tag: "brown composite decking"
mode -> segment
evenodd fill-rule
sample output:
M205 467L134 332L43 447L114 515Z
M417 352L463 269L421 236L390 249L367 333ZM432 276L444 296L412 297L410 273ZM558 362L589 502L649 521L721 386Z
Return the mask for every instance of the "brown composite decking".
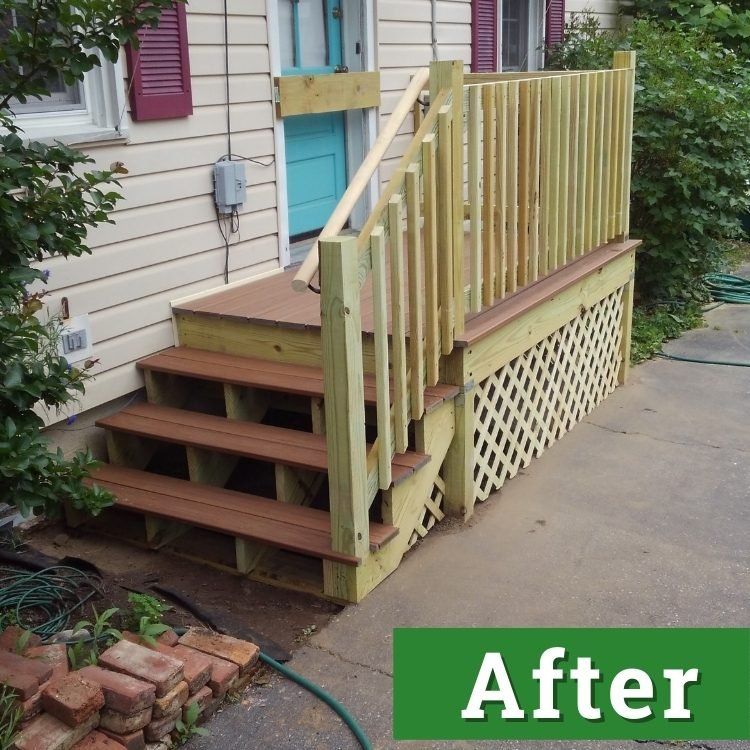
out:
M291 285L297 268L290 268L275 275L207 295L202 298L175 305L172 310L179 313L198 314L284 327L320 329L320 297L311 291L295 292ZM465 347L484 337L529 309L549 299L588 275L593 274L620 255L630 251L641 243L637 240L627 240L620 242L610 242L570 262L565 266L536 281L477 313L467 313L465 332L456 340L456 346ZM369 277L362 289L361 303L362 329L364 333L372 333L374 329L371 281ZM464 278L468 281L470 265L467 234L464 255L465 269ZM406 309L406 323L408 331L408 303Z
M193 313L237 320L295 328L320 329L320 296L312 291L296 292L292 289L292 281L298 268L292 267L280 273L255 281L251 279L245 284L215 292L199 299L173 305L173 311L181 313ZM364 333L374 333L374 322L372 308L372 273L368 277L361 291L361 305L362 329ZM468 279L468 271L470 267L469 236L466 235L464 248L465 278ZM408 264L404 259L404 287L408 289ZM404 309L408 331L408 302ZM387 283L390 296L390 278ZM317 276L312 283L318 284ZM388 313L390 326L390 304Z

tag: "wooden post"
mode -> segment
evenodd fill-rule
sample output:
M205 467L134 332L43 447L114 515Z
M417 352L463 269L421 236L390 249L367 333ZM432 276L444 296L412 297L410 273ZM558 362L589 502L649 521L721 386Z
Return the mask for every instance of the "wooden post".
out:
M367 500L367 479L361 320L356 237L335 237L321 241L321 331L329 479L332 549L365 559L369 550L369 526Z
M631 274L630 279L623 289L623 298L622 302L623 306L621 328L621 336L620 349L619 353L621 358L620 367L618 373L618 383L623 384L627 383L630 366L632 323L634 282L634 265Z
M621 224L622 232L618 237L621 241L629 238L629 219L632 143L636 54L632 51L616 51L614 55L613 65L614 69L627 69L623 93L624 99L624 115L622 136L623 152L621 157L623 162L622 173L622 217Z
M455 335L463 334L465 313L463 266L464 233L463 228L463 192L464 178L463 159L464 139L463 116L463 63L459 60L441 62L432 62L430 66L430 101L434 101L441 90L450 88L453 96L452 105L452 212L453 220L452 245L454 257L453 270L454 315Z
M455 433L445 458L442 471L445 483L444 510L446 514L467 520L472 515L475 497L474 489L475 443L475 417L474 412L475 384L471 374L467 370L466 359L467 349L460 348L444 361L443 376L444 382L460 386L460 392L454 400Z

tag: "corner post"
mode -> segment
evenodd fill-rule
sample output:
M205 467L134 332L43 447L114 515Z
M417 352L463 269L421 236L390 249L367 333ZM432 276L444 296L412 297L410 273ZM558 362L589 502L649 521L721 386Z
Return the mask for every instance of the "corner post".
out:
M464 141L464 121L463 62L459 60L434 62L430 63L430 102L434 101L441 89L450 89L452 93L452 229L453 267L453 285L455 316L455 336L464 333L465 307L463 265L464 238L463 225L464 205L463 201L464 169L463 151Z
M618 236L619 241L627 240L629 236L630 220L630 197L633 123L635 84L636 51L619 50L614 52L613 61L613 69L626 71L624 78L623 97L622 141L623 151L620 157L622 161L622 200L621 209L622 213L621 224L622 232Z
M356 237L333 237L320 242L321 294L321 332L324 381L324 402L328 458L331 532L333 550L365 559L369 551L369 529L368 510L361 318Z
M443 476L445 483L445 493L443 507L446 515L460 518L466 521L472 516L475 502L474 482L475 450L475 384L471 374L466 372L465 355L466 349L456 349L449 357L444 359L442 376L445 382L460 386L460 392L454 400L455 432L443 465Z

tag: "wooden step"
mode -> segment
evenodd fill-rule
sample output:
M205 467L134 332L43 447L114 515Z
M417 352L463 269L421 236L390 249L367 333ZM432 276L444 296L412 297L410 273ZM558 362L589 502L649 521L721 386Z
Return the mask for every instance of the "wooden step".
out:
M350 565L360 565L360 558L334 551L331 546L330 517L328 512L297 505L292 505L240 492L202 485L187 481L118 466L104 465L94 471L88 482L97 484L109 490L116 498L116 507L223 533L287 550ZM398 528L370 522L370 547L376 550L398 535Z
M185 347L176 347L139 361L136 365L141 369L199 379L289 393L321 399L324 394L323 370L319 368L248 358ZM455 386L439 384L425 388L425 411L430 411L457 394L459 389ZM366 374L364 378L365 403L369 405L376 405L376 386L374 376Z
M96 425L115 432L121 432L156 440L321 472L327 472L328 460L325 437L297 430L231 419L142 402L128 407L113 415L97 421ZM429 456L410 452L394 455L392 466L393 483L398 484L429 460Z

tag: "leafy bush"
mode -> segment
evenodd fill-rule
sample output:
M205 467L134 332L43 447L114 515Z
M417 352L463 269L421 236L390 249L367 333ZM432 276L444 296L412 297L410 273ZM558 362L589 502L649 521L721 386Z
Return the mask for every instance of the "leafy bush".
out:
M638 0L633 4L636 15L655 16L665 25L672 28L683 26L708 33L726 48L734 51L745 59L750 58L750 11L745 0L728 0L724 2L715 2L711 0Z
M741 235L738 216L750 207L747 185L750 181L750 74L737 58L705 34L681 28L666 29L653 21L638 20L623 30L609 34L601 33L594 18L578 17L570 25L565 42L553 53L552 65L563 68L610 67L614 49L627 48L637 51L631 203L631 235L645 241L638 256L636 289L641 298L652 300L696 299L702 297L701 276L722 266L727 249L727 239Z
M53 3L22 0L0 0L0 79L3 83L0 99L0 329L0 497L25 512L55 514L65 500L78 509L95 513L112 500L102 489L84 487L81 481L95 462L85 453L67 461L61 452L51 453L40 433L43 423L38 411L65 408L81 394L93 361L74 369L57 354L58 321L43 321L45 270L39 265L48 256L76 257L89 252L85 243L88 230L106 221L119 196L112 189L119 164L110 171L85 171L91 159L60 143L52 145L26 141L13 109L17 104L49 94L49 82L59 75L71 86L102 61L96 51L111 62L117 59L121 44L137 41L135 34L141 26L155 23L162 7L172 5L172 0L75 0L57 0Z

